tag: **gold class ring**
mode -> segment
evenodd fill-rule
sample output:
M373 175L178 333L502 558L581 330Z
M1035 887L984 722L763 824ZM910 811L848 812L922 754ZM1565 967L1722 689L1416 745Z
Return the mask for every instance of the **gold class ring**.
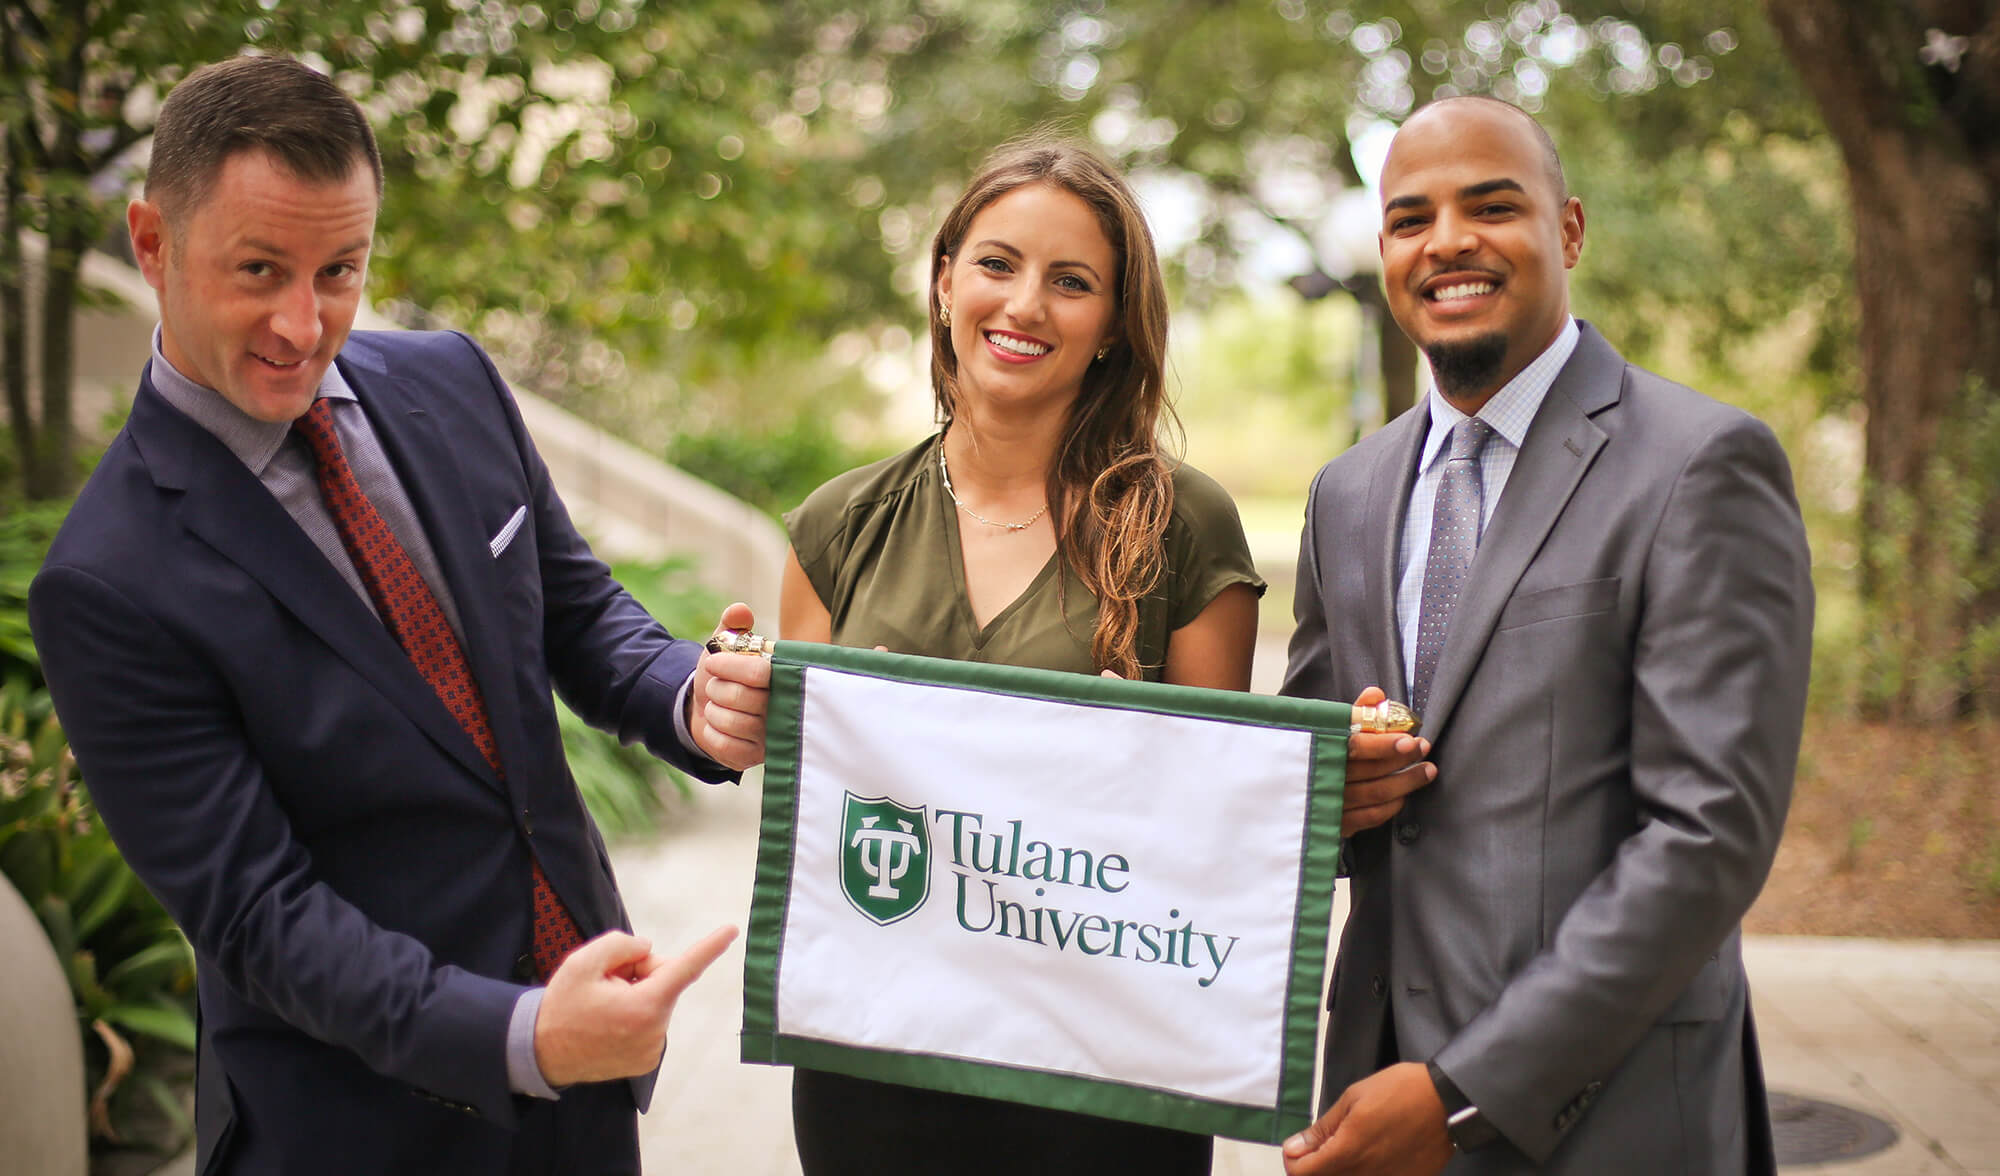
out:
M1356 733L1418 733L1422 720L1406 705L1392 700L1372 705L1356 705L1352 707L1350 729Z
M775 640L749 630L724 630L715 634L706 642L705 647L711 653L735 653L771 657L776 644Z

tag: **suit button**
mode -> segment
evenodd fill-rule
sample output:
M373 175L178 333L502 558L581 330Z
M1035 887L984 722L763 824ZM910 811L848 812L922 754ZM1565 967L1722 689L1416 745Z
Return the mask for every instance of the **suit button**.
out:
M536 980L534 961L531 954L523 953L514 962L512 974L516 980L526 983L530 983Z
M1395 831L1396 840L1401 844L1410 845L1417 840L1419 833L1419 824L1413 820L1397 824Z
M1371 990L1374 996L1378 998L1385 997L1387 990L1387 984L1385 978L1378 973L1372 977Z

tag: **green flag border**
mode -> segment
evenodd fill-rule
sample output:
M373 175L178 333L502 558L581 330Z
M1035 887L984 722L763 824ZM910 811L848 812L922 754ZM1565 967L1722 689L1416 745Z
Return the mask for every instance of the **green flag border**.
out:
M768 719L758 854L745 956L742 1061L753 1064L796 1065L937 1090L991 1097L1187 1131L1275 1145L1310 1123L1322 980L1326 967L1351 707L1347 704L1142 682L1048 670L965 662L785 640L774 652L772 706ZM1094 707L1106 707L1308 732L1312 737L1310 794L1303 828L1293 938L1293 968L1287 987L1277 1103L1272 1106L1231 1103L1114 1081L953 1057L868 1048L784 1034L778 1025L776 1002L791 884L805 672L810 667L888 680Z

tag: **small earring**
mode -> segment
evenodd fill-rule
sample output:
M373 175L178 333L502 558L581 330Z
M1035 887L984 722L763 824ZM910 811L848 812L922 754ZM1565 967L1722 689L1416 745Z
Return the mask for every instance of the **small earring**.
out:
M1095 361L1102 362L1112 349L1112 345L1107 343L1098 350L1095 354Z
M948 328L951 326L951 308L948 301L941 301L938 315L938 319L941 326Z

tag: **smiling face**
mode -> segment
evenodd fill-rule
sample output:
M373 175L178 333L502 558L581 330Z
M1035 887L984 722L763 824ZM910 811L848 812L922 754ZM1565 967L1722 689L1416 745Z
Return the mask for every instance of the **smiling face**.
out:
M1383 219L1380 235L1384 285L1392 314L1409 337L1430 356L1440 389L1456 405L1471 413L1554 341L1568 315L1567 271L1580 257L1584 224L1581 203L1561 192L1547 147L1526 115L1493 101L1442 102L1419 112L1397 133L1382 173Z
M1064 410L1075 399L1098 350L1110 342L1117 311L1117 257L1093 209L1072 192L1044 183L1020 186L993 200L974 216L955 253L940 269L938 297L951 308L950 338L960 393L988 408L1058 406Z
M373 175L359 158L345 180L324 184L299 180L259 149L227 158L205 198L170 218L159 205L140 199L128 208L128 224L141 270L160 297L162 353L182 374L221 393L232 404L260 422L290 422L309 409L327 368L346 340L359 305L378 203Z

